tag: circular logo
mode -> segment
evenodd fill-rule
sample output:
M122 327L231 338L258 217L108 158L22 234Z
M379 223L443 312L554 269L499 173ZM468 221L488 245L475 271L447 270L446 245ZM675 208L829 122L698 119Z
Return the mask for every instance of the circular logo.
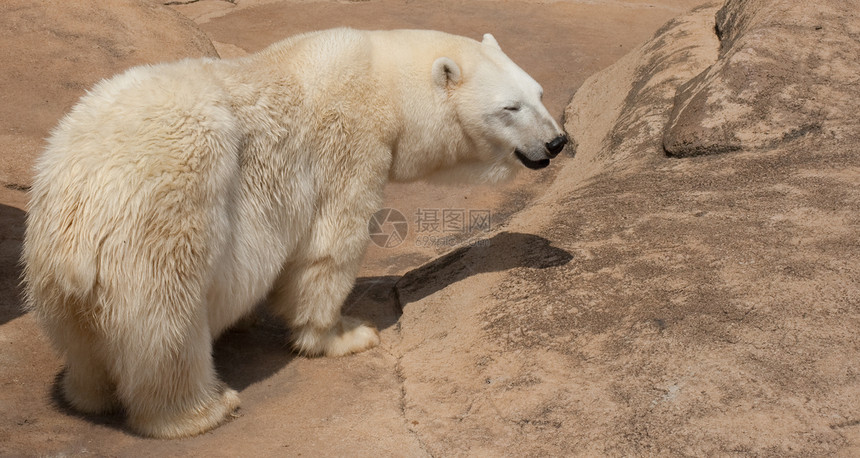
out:
M373 214L369 222L368 227L371 240L379 247L390 248L398 246L406 239L408 232L408 224L404 215L395 209L387 208L383 208Z

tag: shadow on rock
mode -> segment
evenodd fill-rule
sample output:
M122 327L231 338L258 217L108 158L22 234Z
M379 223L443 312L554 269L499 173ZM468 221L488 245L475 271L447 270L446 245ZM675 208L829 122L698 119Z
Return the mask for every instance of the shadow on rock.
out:
M26 213L16 208L0 204L0 326L22 315L23 311L19 286L21 277L21 266L19 262L24 232Z
M401 308L408 303L418 301L443 289L449 285L476 274L509 270L515 268L543 269L565 265L574 257L565 250L551 246L550 241L542 237L530 234L502 232L487 240L478 241L471 245L460 248L419 268L409 272L397 281L394 288L397 302Z
M548 239L529 234L502 232L489 239L476 241L469 245L457 249L401 276L362 277L358 279L352 293L344 306L345 313L372 321L379 329L384 329L396 323L406 303L418 301L470 276L483 273L504 271L515 268L542 269L565 265L574 257L566 251L551 245Z
M260 307L252 318L233 327L217 339L213 347L214 361L219 378L232 388L240 391L255 383L270 377L282 369L296 356L290 345L289 332L281 320L268 314L264 307Z

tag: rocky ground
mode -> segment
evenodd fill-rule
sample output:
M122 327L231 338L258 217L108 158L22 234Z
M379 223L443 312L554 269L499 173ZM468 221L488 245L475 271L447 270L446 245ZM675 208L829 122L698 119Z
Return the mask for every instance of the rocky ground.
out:
M698 0L413 2L374 0L361 2L205 0L166 8L147 2L119 2L90 11L74 5L48 9L37 2L18 0L0 5L0 42L13 52L3 59L4 104L0 105L0 367L0 454L5 455L399 455L688 455L855 456L860 454L860 260L860 123L856 115L860 106L860 16L850 2L824 0L812 11L793 1L736 0L696 8ZM307 359L291 354L285 344L287 331L262 313L252 327L230 332L216 344L215 357L223 379L242 394L239 418L203 436L177 441L144 440L123 430L121 417L81 417L65 408L54 394L53 379L62 367L31 319L19 309L17 256L20 250L30 165L46 132L90 84L127 66L190 55L242 56L292 33L340 25L368 28L429 27L475 37L492 31L508 54L545 86L549 110L561 114L577 146L546 171L522 174L513 184L494 189L417 184L389 186L385 204L405 215L410 230L397 247L370 246L347 312L374 322L383 333L381 347L352 357ZM442 226L444 215L489 216L489 224L459 232Z

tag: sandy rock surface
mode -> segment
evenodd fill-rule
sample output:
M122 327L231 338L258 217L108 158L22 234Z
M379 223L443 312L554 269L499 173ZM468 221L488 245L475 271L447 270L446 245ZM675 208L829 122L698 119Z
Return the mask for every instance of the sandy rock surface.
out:
M679 92L664 139L665 148L669 155L681 157L762 148L767 149L809 134L822 134L842 141L857 133L860 61L860 8L850 2L819 2L811 9L805 3L793 1L742 1L732 0L716 16L716 31L721 40L719 60L705 72L686 83Z
M207 434L175 442L137 438L123 429L121 416L86 418L67 410L56 397L53 379L62 367L30 317L20 312L16 285L26 197L17 184L0 189L0 440L0 455L71 454L162 456L167 454L292 456L743 455L860 455L860 338L860 233L860 132L855 121L860 98L845 69L855 69L856 17L838 1L822 1L819 16L801 15L791 2L734 1L696 8L698 1L366 1L362 2L201 0L172 8L197 22L223 57L243 55L293 33L341 25L369 28L428 27L475 37L492 31L510 56L544 85L549 110L565 114L565 126L578 144L576 157L567 152L544 171L524 175L503 188L441 187L424 183L388 186L385 204L403 214L409 227L397 247L370 246L346 312L376 323L384 338L381 347L352 357L307 359L293 355L286 346L287 331L262 312L252 326L227 333L214 347L219 375L243 397L239 418ZM31 93L25 107L59 85L38 69L55 60L48 56L17 77L2 69L0 74ZM489 215L489 225L458 231L432 226L434 214L443 225L445 213L468 218ZM91 33L112 33L136 26L103 20L105 13L81 19ZM10 167L20 156L2 145L0 163L11 175L6 183L26 183L28 173ZM54 118L32 134L40 139L81 92L48 104ZM682 159L667 157L664 144L689 148L679 156L734 151ZM804 63L774 79L776 62ZM4 113L0 125L9 132L19 119ZM741 102L756 116L735 116ZM737 75L739 54L750 84ZM396 232L390 221L380 227L390 235ZM818 118L815 106L830 110Z
M631 453L791 455L857 455L860 437L856 412L860 393L858 339L853 331L860 322L860 274L858 234L860 207L860 132L850 114L860 107L860 94L850 86L852 72L833 71L823 78L815 65L796 65L791 75L772 68L804 56L833 52L830 68L856 69L856 59L840 50L856 49L856 39L824 40L803 28L807 15L774 1L770 10L762 2L729 2L719 10L705 8L670 24L645 46L633 66L625 59L586 82L568 108L568 130L600 139L578 156L598 171L576 191L551 204L568 206L571 218L561 218L547 228L551 240L567 239L583 254L568 265L575 274L566 276L587 305L566 317L589 337L570 348L587 367L616 383L607 395L616 435L596 440L603 449ZM661 142L674 128L692 87L707 76L720 91L698 120L725 123L724 132L747 136L736 153L683 160L667 158ZM600 124L589 121L607 105L595 105L587 96L621 84L626 79L632 91L618 107L616 120ZM850 14L831 14L842 2L821 2L822 15L810 18L824 29L843 30L855 23ZM752 70L748 88L733 76L712 76L715 69L731 69L737 46L748 55L742 68ZM684 25L699 18L715 17L721 34L701 41ZM742 101L756 117L734 117L720 100ZM734 136L711 136L711 152L732 151ZM833 114L815 117L797 107L808 102L836 108ZM819 92L813 100L771 97L795 90L808 95L806 84ZM676 86L676 96L662 100L642 96L641 87L669 95ZM707 66L699 76L685 68L694 56ZM560 185L571 189L564 178L573 163L562 170L548 196ZM778 75L766 88L756 75ZM672 37L686 46L667 46L660 42ZM805 129L810 121L832 128ZM751 40L744 38L759 32L769 39ZM774 126L772 130L756 131L755 124ZM565 237L561 220L574 229ZM770 20L784 25L770 28Z
M721 63L723 42L714 32L714 17L755 7L731 4L724 9L705 6L664 26L652 40L584 83L566 111L568 129L579 143L578 156L559 171L552 184L483 246L456 251L408 274L396 285L405 314L400 318L406 414L431 454L445 456L465 450L476 454L599 455L814 455L858 453L858 339L852 330L860 324L860 275L858 229L860 204L858 135L815 133L783 139L776 147L751 149L729 155L683 160L667 158L662 146L664 130L687 82ZM800 52L818 45L818 41L793 41ZM833 103L860 107L860 97ZM792 130L806 122L798 117L794 125L774 114ZM773 40L794 39L789 27ZM764 112L767 99L747 101ZM767 55L757 66L781 57ZM751 55L766 55L768 49L757 48Z

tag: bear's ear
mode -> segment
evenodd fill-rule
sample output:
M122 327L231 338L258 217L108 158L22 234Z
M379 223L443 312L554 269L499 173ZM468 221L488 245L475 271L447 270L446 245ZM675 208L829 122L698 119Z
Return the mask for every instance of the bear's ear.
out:
M447 88L449 84L455 84L459 83L461 76L461 72L459 67L452 59L445 57L440 57L434 61L432 71L434 83L441 88Z
M498 43L492 34L488 33L487 33L483 35L483 39L482 43L485 45L493 47L499 50L501 50L501 49Z

